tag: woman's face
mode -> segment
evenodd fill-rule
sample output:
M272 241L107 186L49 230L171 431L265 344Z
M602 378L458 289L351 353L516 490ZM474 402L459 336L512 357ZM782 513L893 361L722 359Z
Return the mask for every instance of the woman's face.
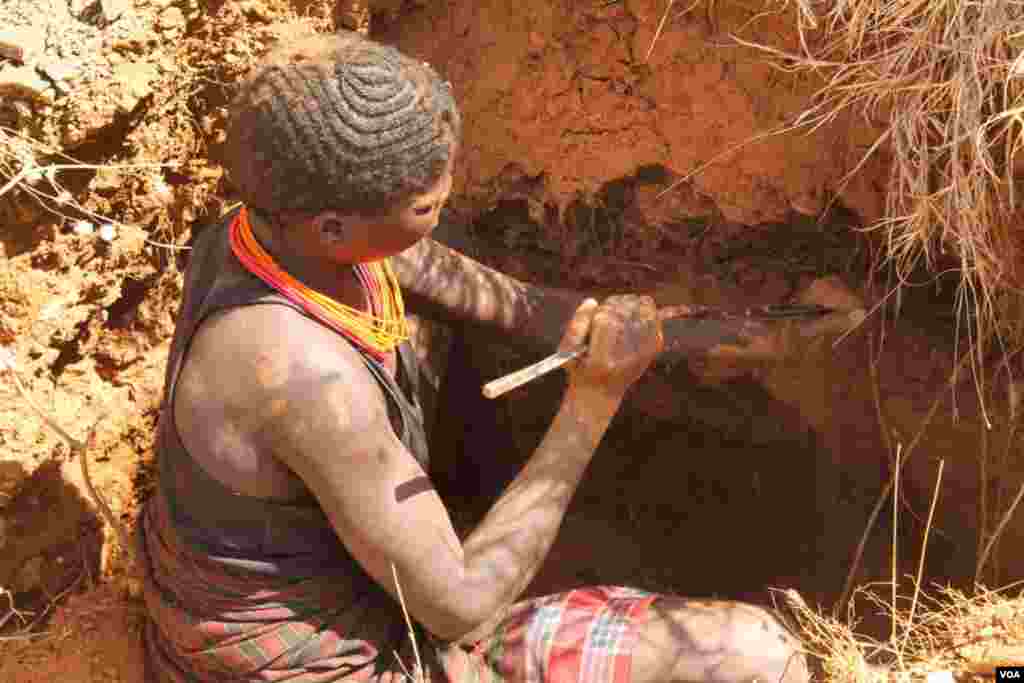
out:
M347 218L345 236L340 245L330 248L330 258L335 261L348 263L376 261L403 252L423 238L429 236L438 225L441 211L450 196L453 183L453 162L449 161L448 167L440 179L424 193L416 195L382 215L371 217L356 216Z
M441 211L451 194L453 184L452 165L450 162L443 175L434 186L424 193L412 197L402 206L396 207L396 212L385 221L393 230L381 230L382 235L388 232L396 232L396 239L410 240L401 251L410 246L420 239L430 235L438 225Z

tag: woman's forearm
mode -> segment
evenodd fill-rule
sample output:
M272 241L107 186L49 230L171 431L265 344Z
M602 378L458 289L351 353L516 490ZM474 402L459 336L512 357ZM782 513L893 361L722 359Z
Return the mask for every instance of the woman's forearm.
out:
M534 577L549 551L564 517L567 508L596 449L620 404L621 398L570 386L559 411L541 444L516 478L498 499L486 516L464 543L466 574L460 593L475 606L481 616L470 635L476 636L493 627L493 621L500 618L502 609L516 600Z
M550 349L557 345L568 322L584 297L574 292L550 289L529 284L503 274L429 238L392 259L401 287L413 310L437 318L481 324L509 335L510 340L518 340L538 349Z

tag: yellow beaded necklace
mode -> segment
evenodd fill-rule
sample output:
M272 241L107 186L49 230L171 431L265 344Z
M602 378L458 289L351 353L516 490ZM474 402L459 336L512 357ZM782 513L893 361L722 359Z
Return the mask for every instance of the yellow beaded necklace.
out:
M409 329L404 310L404 304L399 283L388 259L365 264L354 264L353 268L368 298L370 313L364 312L341 303L317 290L310 288L283 270L255 239L246 208L242 206L230 227L230 242L233 252L244 267L282 295L328 326L340 333L379 362L401 343L409 338Z

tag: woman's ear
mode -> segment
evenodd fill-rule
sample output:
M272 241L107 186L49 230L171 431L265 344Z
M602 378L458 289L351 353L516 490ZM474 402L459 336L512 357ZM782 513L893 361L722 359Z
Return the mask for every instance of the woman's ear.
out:
M314 218L313 223L317 232L324 241L330 243L339 244L345 241L348 232L345 218L337 212L331 211L327 211L319 214Z

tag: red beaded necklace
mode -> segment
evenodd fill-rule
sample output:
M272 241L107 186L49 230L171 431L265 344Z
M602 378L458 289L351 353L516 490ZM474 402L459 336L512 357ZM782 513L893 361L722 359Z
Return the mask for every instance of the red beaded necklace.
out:
M341 303L321 292L307 286L283 270L255 239L246 208L242 207L229 227L230 243L234 254L246 269L289 300L303 308L309 314L341 334L380 363L402 342L409 338L409 330L404 311L404 304L397 278L388 259L364 264L354 264L353 269L367 297L369 314Z

